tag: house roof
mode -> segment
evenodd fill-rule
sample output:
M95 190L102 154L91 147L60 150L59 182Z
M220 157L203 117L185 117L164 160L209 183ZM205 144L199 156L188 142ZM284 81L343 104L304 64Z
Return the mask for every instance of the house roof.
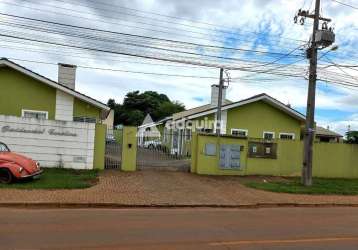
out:
M318 126L316 128L316 136L321 137L319 136L328 137L343 137L343 136L337 133L325 128Z
M288 106L274 98L264 93L256 95L247 99L241 100L237 102L228 103L223 105L222 108L223 111L259 101L262 101L271 105L277 108L300 121L305 121L305 117L304 115ZM193 119L198 117L215 113L217 110L217 108L210 105L205 105L200 107L192 109L186 114L183 111L184 115L177 115L178 113L173 115L173 119L176 120L184 118L187 119Z
M6 66L18 71L22 73L43 83L60 90L77 98L83 101L93 105L102 109L103 110L109 111L110 109L107 105L86 95L79 92L59 83L52 80L48 78L30 70L12 61L11 61L6 58L0 58L0 67L2 66Z
M209 104L208 104L201 106L197 107L187 110L173 114L172 118L174 119L172 120L176 120L187 117L188 116L202 112L203 112L212 108L213 108L213 105ZM224 99L223 105L226 105L232 103L232 101L226 99L225 101Z

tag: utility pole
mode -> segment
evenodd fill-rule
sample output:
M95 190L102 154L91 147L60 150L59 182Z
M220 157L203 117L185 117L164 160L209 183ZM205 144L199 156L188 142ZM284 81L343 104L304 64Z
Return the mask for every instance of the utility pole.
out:
M313 151L313 147L315 132L315 100L316 92L317 70L317 60L318 48L322 49L331 45L334 41L334 34L331 28L328 31L327 22L332 21L329 19L320 17L320 0L316 0L315 5L315 10L314 14L310 14L309 11L304 11L300 10L295 18L296 23L298 19L298 15L302 17L300 22L303 26L305 18L313 18L314 20L313 29L310 47L307 50L307 56L310 60L309 75L309 80L307 104L306 117L305 131L304 138L304 151L302 173L302 183L306 186L312 186L312 167ZM320 20L324 22L322 26L322 30L319 29Z
M216 123L216 132L217 136L220 136L221 130L221 117L222 99L222 95L224 84L224 80L223 76L224 70L223 68L220 68L220 74L219 85L218 102L217 109L217 113L216 118L217 116Z

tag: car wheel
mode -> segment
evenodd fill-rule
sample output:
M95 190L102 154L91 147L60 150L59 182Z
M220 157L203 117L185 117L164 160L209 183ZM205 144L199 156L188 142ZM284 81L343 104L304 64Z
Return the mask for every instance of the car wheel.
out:
M13 175L12 174L9 170L5 168L1 168L0 171L0 183L3 184L7 184L11 183L13 179Z

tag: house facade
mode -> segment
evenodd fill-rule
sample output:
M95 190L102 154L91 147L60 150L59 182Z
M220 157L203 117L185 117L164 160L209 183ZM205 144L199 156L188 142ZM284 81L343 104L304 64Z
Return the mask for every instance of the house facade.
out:
M83 168L90 169L95 167L96 143L103 144L97 135L97 129L106 118L110 111L108 106L86 95L76 91L76 65L58 64L58 82L49 79L26 68L7 59L3 58L0 63L0 140L8 145L12 150L29 156L41 162L43 166L54 167Z
M260 94L237 102L233 102L226 99L226 89L224 89L223 94L222 113L221 117L220 130L221 135L227 135L254 139L263 140L288 140L297 141L302 140L305 123L305 116L297 111L266 94ZM216 131L216 119L218 96L218 85L211 85L211 100L210 104L205 105L178 113L167 119L166 124L160 122L153 124L159 127L164 127L163 131L164 144L171 148L172 152L182 154L188 154L190 151L190 145L191 135L193 131L211 134ZM320 130L319 137L323 134L332 133L337 134L329 130L325 131Z
M58 83L49 79L6 59L0 59L0 82L1 86L0 99L0 114L22 117L34 117L51 120L70 121L79 121L100 122L106 118L110 109L106 105L75 90L76 66L73 65L59 64L59 70Z

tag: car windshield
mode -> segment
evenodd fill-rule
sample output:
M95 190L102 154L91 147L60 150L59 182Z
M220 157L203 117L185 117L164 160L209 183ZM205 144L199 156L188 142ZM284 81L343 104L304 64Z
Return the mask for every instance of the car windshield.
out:
M8 147L3 143L0 143L0 152L9 152L10 151Z

